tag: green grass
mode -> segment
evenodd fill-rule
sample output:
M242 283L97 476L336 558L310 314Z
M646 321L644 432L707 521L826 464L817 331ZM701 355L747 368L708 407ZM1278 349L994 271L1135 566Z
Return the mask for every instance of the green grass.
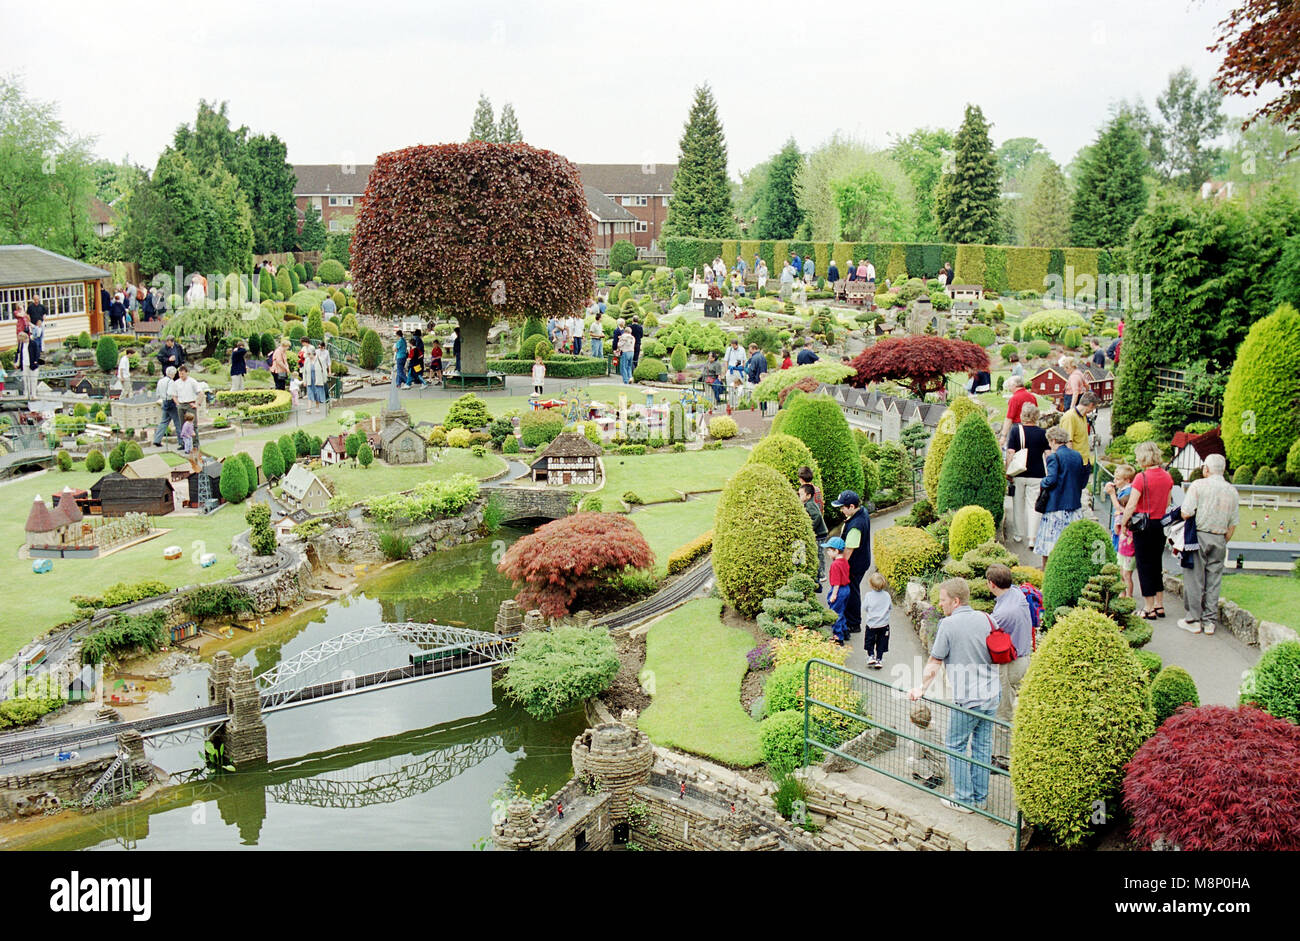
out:
M390 466L377 461L368 468L353 467L350 462L321 468L317 474L335 483L336 495L344 496L354 502L378 495L411 489L423 481L445 479L459 473L466 473L481 479L494 476L507 468L505 462L497 455L489 453L480 458L474 456L467 448L450 448L442 451L442 457L428 464L397 466ZM430 448L431 457L438 449Z
M1233 572L1228 569L1222 580L1221 597L1230 600L1249 611L1258 618L1283 624L1300 631L1300 581L1291 576L1274 576Z
M641 715L637 725L658 745L677 748L737 766L752 766L763 760L758 738L758 725L740 705L740 686L747 669L746 652L754 646L753 639L744 631L724 626L720 620L721 600L700 599L683 606L653 625L648 632L646 666L652 678L652 704Z
M656 453L638 456L632 455L606 454L604 460L607 479L603 492L614 498L620 498L626 491L634 491L646 504L680 500L679 491L694 492L721 490L724 484L749 457L748 449L736 447L724 448L718 450Z
M1272 508L1241 506L1239 510L1239 523L1234 535L1234 539L1243 541L1271 543L1275 537L1279 543L1290 542L1300 542L1300 508L1292 507ZM1278 529L1279 520L1284 523L1287 531L1281 534ZM1300 601L1300 584L1296 584L1296 599ZM1267 540L1260 539L1267 528L1269 535ZM1257 529L1251 529L1251 521L1257 522ZM1269 519L1264 519L1266 513Z
M174 587L216 581L238 574L230 548L232 536L248 527L244 519L245 505L228 506L208 516L180 516L172 514L156 518L155 524L172 532L99 559L53 560L53 571L43 576L31 571L31 561L17 558L17 548L25 542L24 527L34 494L39 491L48 503L52 493L65 487L87 488L102 475L87 473L83 470L34 475L0 487L0 544L7 550L0 571L7 588L4 618L0 618L0 659L9 657L26 643L77 613L69 598L74 594L97 594L116 582L157 578ZM215 566L203 570L194 563L195 552L213 551L219 557ZM164 546L179 545L185 551L181 560L166 561L161 558ZM197 540L204 544L198 550L192 545Z
M630 516L648 542L655 556L655 572L661 576L666 573L667 559L672 552L713 527L714 513L721 494L711 493L694 497L685 502L659 504L635 510Z

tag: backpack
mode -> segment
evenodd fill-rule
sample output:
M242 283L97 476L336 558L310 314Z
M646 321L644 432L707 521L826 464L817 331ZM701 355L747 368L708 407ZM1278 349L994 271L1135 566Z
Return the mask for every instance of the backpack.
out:
M1017 653L1011 639L1010 635L999 627L990 616L985 614L990 624L990 632L985 641L993 664L1001 664L1010 663L1017 659Z
M1030 583L1022 583L1019 587L1029 606L1031 617L1031 626L1036 630L1040 627L1044 607L1042 592Z

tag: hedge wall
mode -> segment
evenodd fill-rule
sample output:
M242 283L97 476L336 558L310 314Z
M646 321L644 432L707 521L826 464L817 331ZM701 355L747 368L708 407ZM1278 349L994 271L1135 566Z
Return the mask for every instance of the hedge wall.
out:
M605 358L597 359L592 357L561 354L554 354L545 360L546 374L547 378L573 378L599 376L608 375L608 362ZM534 359L514 358L488 359L488 368L509 375L530 375L534 364Z
M1030 290L1043 293L1048 274L1063 276L1067 267L1071 267L1075 276L1095 277L1110 273L1115 263L1109 250L1090 248L1048 248L994 245L961 245L934 243L755 241L725 241L672 237L664 240L668 267L698 268L720 254L729 267L733 265L738 250L751 267L755 250L767 262L770 277L778 279L781 268L791 251L815 257L818 275L823 277L832 258L842 267L846 261L871 260L880 278L934 277L944 261L953 263L956 284L983 284L987 290L1003 293Z

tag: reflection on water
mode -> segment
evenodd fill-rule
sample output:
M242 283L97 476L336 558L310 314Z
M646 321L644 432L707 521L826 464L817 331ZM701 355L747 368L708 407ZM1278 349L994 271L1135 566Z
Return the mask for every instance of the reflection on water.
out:
M142 805L109 810L62 823L52 831L19 845L38 849L132 848L204 850L254 846L275 849L467 849L490 832L491 798L501 787L553 791L571 775L569 745L584 725L580 708L545 724L502 702L488 671L474 671L285 711L267 716L270 762L262 769L212 775L194 772L201 746L195 742L151 748L150 759L174 775L196 779L166 789ZM336 634L384 621L433 621L490 631L500 602L513 595L510 583L496 572L495 561L520 532L503 531L498 537L410 562L373 578L347 598L267 626L265 630L225 646L259 673ZM205 693L206 665L177 675L166 697L166 708L189 708ZM391 649L348 664L357 671L394 665Z

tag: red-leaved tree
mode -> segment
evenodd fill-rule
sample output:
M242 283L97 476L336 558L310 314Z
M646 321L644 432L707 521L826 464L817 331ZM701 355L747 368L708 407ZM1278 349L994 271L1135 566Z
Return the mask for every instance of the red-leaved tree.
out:
M1225 93L1251 97L1267 86L1280 86L1280 92L1257 109L1243 127L1263 117L1300 131L1300 4L1275 0L1246 0L1219 23L1220 37L1209 51L1225 53L1215 80Z
M603 586L627 568L644 569L654 565L654 556L638 527L622 514L583 512L548 523L517 541L507 552L497 569L522 587L516 599L525 609L537 608L547 617L564 617L580 592Z
M462 371L467 374L485 374L487 332L494 320L570 314L581 309L592 295L594 279L590 219L580 177L574 165L560 155L523 144L471 143L412 147L378 156L357 216L352 245L352 270L362 302L368 311L390 315L443 313L457 318L460 327Z
M1127 765L1123 788L1124 805L1132 817L1131 837L1148 848L1160 838L1184 850L1235 851L1300 850L1300 728L1248 705L1235 708L1217 706L1181 707L1139 748Z
M990 359L985 349L974 343L931 336L919 335L881 340L865 350L849 363L857 372L847 380L850 385L861 388L873 382L885 380L898 382L906 386L918 397L944 388L947 374L953 372L971 372L990 369Z

